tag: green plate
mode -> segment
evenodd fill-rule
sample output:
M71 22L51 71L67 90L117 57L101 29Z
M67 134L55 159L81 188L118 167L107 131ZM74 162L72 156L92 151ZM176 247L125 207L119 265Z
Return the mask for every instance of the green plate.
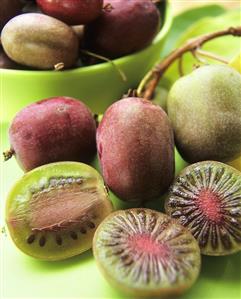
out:
M100 273L93 258L91 250L83 254L67 260L59 262L47 262L39 261L27 256L19 251L14 245L9 236L8 232L0 234L0 263L1 273L0 298L22 298L26 299L31 298L67 298L65 299L76 298L82 299L86 298L105 299L111 298L115 299L128 298L124 294L113 288L106 282ZM241 266L240 268L241 253L225 257L203 257L202 268L200 277L191 290L181 297L183 299L240 299L241 291L240 287L241 279ZM0 196L1 218L1 227L4 227L4 204L6 196L14 182L21 177L23 173L14 158L6 162L1 162L1 177ZM7 125L2 124L1 129L1 152L9 146L7 139ZM161 200L156 203L149 203L146 207L162 209L162 204ZM125 207L129 207L111 196L116 208ZM177 167L179 171L185 164L177 154Z

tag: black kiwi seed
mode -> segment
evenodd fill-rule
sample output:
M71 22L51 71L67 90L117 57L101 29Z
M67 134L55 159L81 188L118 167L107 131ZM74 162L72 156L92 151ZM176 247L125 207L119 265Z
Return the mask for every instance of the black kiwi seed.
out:
M61 236L57 235L56 236L56 241L57 245L61 246L63 241L62 240Z
M45 236L41 236L39 240L39 245L40 247L44 247L46 243L46 239Z
M35 235L33 234L31 235L27 238L27 242L28 244L32 244L35 240Z
M80 232L83 234L86 234L87 232L85 228L80 228Z
M90 229L94 229L95 228L95 224L93 222L89 221L88 223L87 221L87 225Z
M70 235L73 240L77 240L78 236L76 233L77 232L72 231L71 230Z

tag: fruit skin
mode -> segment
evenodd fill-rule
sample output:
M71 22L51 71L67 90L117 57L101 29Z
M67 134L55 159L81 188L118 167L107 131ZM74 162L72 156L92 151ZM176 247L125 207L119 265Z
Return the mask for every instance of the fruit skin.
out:
M176 145L180 153L186 161L192 163L204 160L230 161L241 154L241 103L240 99L241 89L241 75L231 67L223 65L210 65L208 66L203 66L197 69L190 74L177 80L172 87L169 94L167 103L168 115L173 126Z
M5 53L0 46L0 70L1 68L6 69L18 69L23 67L19 65L10 59Z
M39 167L27 173L17 181L10 191L7 198L5 216L8 229L11 237L16 246L24 253L38 259L49 261L53 261L62 260L79 254L91 248L95 230L100 223L112 210L112 204L109 198L101 176L95 169L82 163L72 162L58 162ZM68 192L69 183L63 183L63 178L67 181L75 179L82 181L75 184L75 193L72 188L74 198L66 195L66 191ZM53 180L59 182L55 188L57 197L46 201L46 197L50 192L49 188L53 184ZM52 223L54 227L42 227L44 216L47 223ZM28 238L31 234L35 234L35 240L31 244L27 242ZM44 246L40 246L39 241L43 235L46 241ZM57 244L55 237L58 236L62 238L62 244ZM78 238L71 238L71 232L75 232ZM86 219L91 221L92 226L88 226ZM37 195L39 193L43 196L40 201ZM33 220L35 214L38 218ZM65 203L62 197L65 195ZM74 210L73 206L73 202L76 207ZM38 225L37 229L33 224ZM81 229L85 229L84 233ZM59 201L62 202L59 206Z
M13 18L5 25L2 31L1 38L2 45L6 53L11 59L20 64L21 64L39 69L54 69L55 64L62 62L65 68L68 68L72 66L76 63L78 56L78 38L71 27L56 19L43 14L33 13L27 13Z
M160 107L140 98L125 98L111 105L105 113L101 121L97 130L97 145L98 155L104 179L106 183L115 194L123 200L130 201L146 201L161 196L167 189L173 180L174 172L174 146L172 129L166 113Z
M150 298L162 296L179 295L183 293L194 284L199 274L201 265L200 250L196 241L188 230L177 222L176 220L162 213L153 210L140 208L134 208L132 209L115 211L106 217L96 230L93 241L93 253L98 267L105 278L115 287L130 295L141 297ZM152 268L157 271L162 268L161 274L171 268L171 261L165 260L165 254L162 261L159 255L159 259L158 269L155 269L153 264L158 258L158 254L148 252L148 243L143 240L142 253L138 252L142 244L137 244L135 254L130 250L134 248L129 247L126 253L124 247L127 243L129 238L137 236L142 238L151 235L158 245L170 245L174 259L177 258L178 261L175 268L167 276L163 275L159 275L159 280L154 280L155 274L150 274ZM139 273L137 274L138 266L142 263L141 259L144 255L144 264ZM143 273L149 270L149 281ZM148 262L152 254L154 255L151 260L153 268ZM122 246L116 246L119 241L123 242ZM175 271L179 271L178 275L174 275ZM136 279L132 280L134 275Z
M38 5L45 14L49 15L58 19L70 25L76 25L85 24L89 23L98 17L101 13L103 4L103 0L58 0L53 1L51 0L37 0Z
M96 140L95 142L96 126L95 121L88 107L80 101L76 99L68 97L57 97L39 101L28 106L19 112L17 114L13 120L9 130L9 138L12 150L14 151L16 158L23 170L27 171L44 164L60 161L74 161L89 162L94 156L96 152Z
M5 24L12 18L20 13L21 11L22 6L23 6L19 0L0 0L0 31L1 31Z
M110 11L103 11L100 17L86 27L85 35L86 47L96 53L112 58L123 56L140 50L149 45L155 36L157 34L160 22L160 14L156 6L149 0L104 0L104 5L109 4L114 8Z
M228 255L237 252L241 250L241 172L230 166L220 162L214 161L203 161L190 165L182 170L170 187L165 203L165 210L168 215L176 219L190 231L194 236L198 240L202 254L214 256Z

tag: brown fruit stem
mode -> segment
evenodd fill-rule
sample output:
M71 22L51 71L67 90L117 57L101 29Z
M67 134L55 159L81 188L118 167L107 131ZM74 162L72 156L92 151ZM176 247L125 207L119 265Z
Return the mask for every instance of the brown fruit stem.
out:
M165 72L173 63L175 61L182 58L185 53L190 52L196 57L198 54L204 56L215 59L221 61L220 57L217 56L205 51L200 50L201 46L207 42L211 40L219 37L228 35L237 36L241 37L241 25L236 27L230 27L226 29L202 35L196 38L191 39L187 41L184 45L176 49L160 62L149 72L146 75L140 83L137 89L137 93L139 97L143 97L148 100L151 100L155 90L161 78ZM180 59L179 70L182 74L182 61ZM227 62L222 59L222 62Z
M87 50L81 50L82 53L89 56L105 61L111 63L112 65L118 73L123 81L124 82L128 81L127 80L127 78L124 72L110 59L101 55L91 52Z
M9 149L11 150L8 150L4 152L3 151L4 161L5 161L9 160L14 154L15 153L13 149Z

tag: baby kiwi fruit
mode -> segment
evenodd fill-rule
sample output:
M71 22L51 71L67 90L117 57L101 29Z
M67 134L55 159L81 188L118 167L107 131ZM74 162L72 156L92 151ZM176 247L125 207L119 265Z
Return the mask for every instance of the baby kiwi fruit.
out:
M167 112L173 127L176 145L183 158L190 163L208 160L212 160L224 162L233 160L241 155L241 80L241 74L231 67L224 65L207 65L199 68L176 81L170 90L167 101Z
M56 19L49 16L37 13L26 13L12 18L4 27L1 34L1 41L5 52L14 62L38 69L54 69L54 66L62 62L65 68L70 68L75 64L78 58L78 50L79 46L78 42L78 38L73 29L64 23Z
M161 196L169 187L174 177L174 149L173 132L168 117L161 107L141 98L135 97L129 97L118 101L111 105L105 113L101 121L97 130L97 143L98 155L104 179L106 183L115 194L123 200L128 201L145 201L155 199Z
M214 161L204 161L186 167L178 176L170 189L165 205L166 213L179 220L182 225L186 226L198 241L202 253L206 255L226 255L234 253L241 250L241 172L223 163Z
M4 153L5 161L14 155L22 168L27 171L44 164L61 161L76 161L88 163L92 160L96 152L96 142L95 138L96 130L96 124L92 114L88 107L83 103L76 99L68 97L55 97L36 102L26 107L17 113L10 126L9 133L9 138L11 146L10 150Z
M91 248L92 244L92 239L96 228L99 224L112 210L112 205L108 198L107 192L102 179L96 170L89 166L81 163L73 162L60 162L46 165L35 169L24 175L13 187L8 197L6 207L6 220L9 231L12 238L17 247L25 253L33 257L44 260L61 260L81 253Z
M158 9L152 0L104 0L104 7L106 7L98 18L86 26L85 31L85 37L86 47L94 52L98 53L111 58L119 57L125 55L141 50L151 43L158 31L160 23L160 14Z
M177 295L182 293L193 285L199 275L200 267L200 250L197 242L189 231L175 220L165 214L149 209L138 208L126 210L118 211L111 214L101 223L96 232L93 241L93 249L95 258L100 269L103 274L110 283L127 293L140 297L148 297L166 295Z

